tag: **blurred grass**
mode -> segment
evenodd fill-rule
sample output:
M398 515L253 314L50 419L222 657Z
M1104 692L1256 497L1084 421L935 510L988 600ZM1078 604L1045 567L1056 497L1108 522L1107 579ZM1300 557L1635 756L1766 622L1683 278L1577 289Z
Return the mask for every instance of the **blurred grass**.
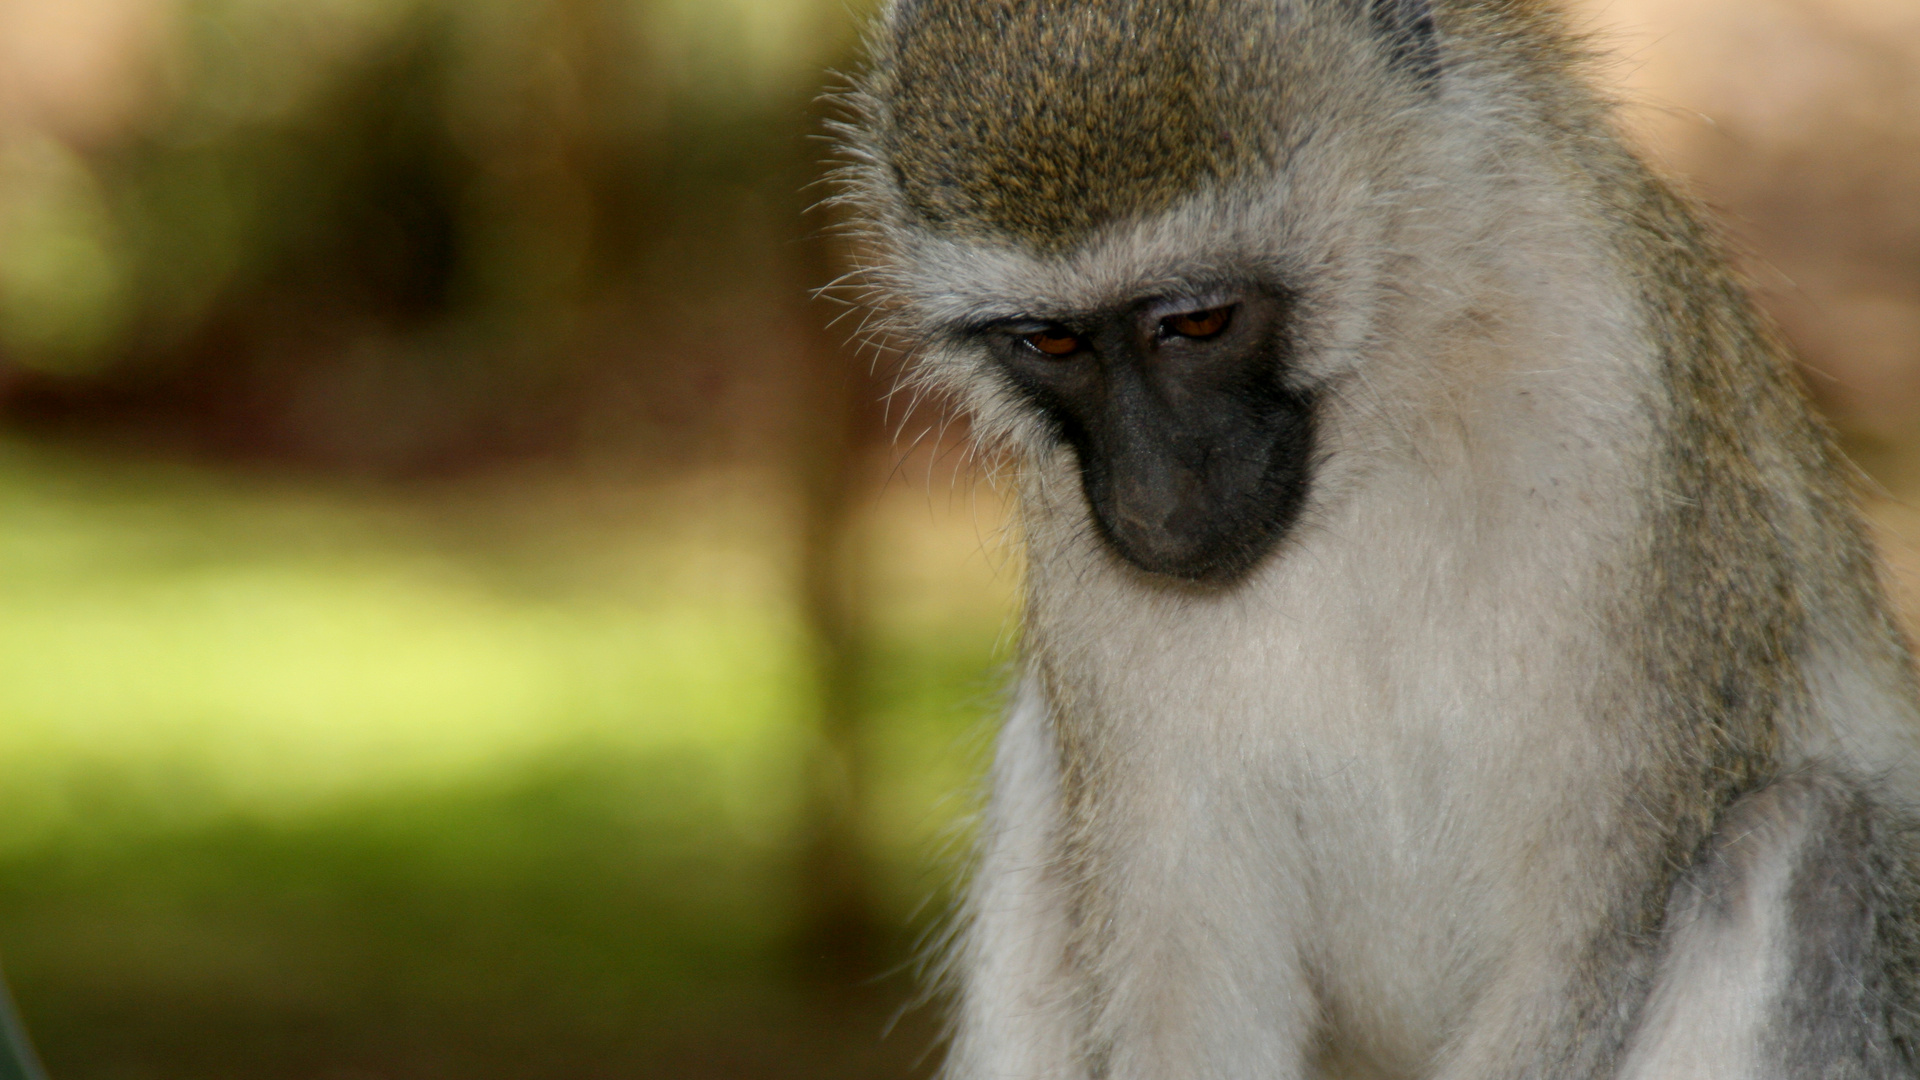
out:
M899 976L829 1004L793 976L796 769L812 727L778 483L743 471L648 483L542 471L408 492L257 477L7 440L0 448L0 953L57 1077L741 1075L904 1075L930 1038L920 1018L883 1045L879 1030L910 982ZM1010 574L991 566L971 508L896 485L867 508L877 648L868 755L876 779L865 833L900 957L944 903L937 850L962 824L979 720L991 713Z

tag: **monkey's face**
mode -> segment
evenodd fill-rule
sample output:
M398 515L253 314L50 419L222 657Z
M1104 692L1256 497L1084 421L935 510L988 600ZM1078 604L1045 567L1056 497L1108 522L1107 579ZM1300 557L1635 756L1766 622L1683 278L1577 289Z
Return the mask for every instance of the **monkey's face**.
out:
M1145 297L1118 307L1054 318L1013 317L970 328L1014 392L1043 417L1054 436L1072 447L1097 531L1116 553L1142 570L1194 581L1223 582L1241 575L1267 553L1296 517L1306 492L1312 431L1311 395L1284 385L1288 301L1282 293L1244 284L1195 296Z
M1451 265L1402 252L1395 232L1435 245L1441 233L1398 225L1454 190L1411 162L1456 160L1418 121L1442 101L1437 28L1420 0L892 0L875 42L873 68L853 102L860 118L849 128L849 193L878 257L867 278L893 332L919 346L909 379L952 392L970 413L982 444L1011 449L1031 466L1050 521L1079 525L1054 479L1072 463L1084 492L1089 535L1135 568L1168 577L1223 586L1248 577L1297 522L1310 493L1338 492L1355 429L1342 410L1356 364L1367 359L1370 397L1390 401L1390 336L1378 334L1378 310L1404 292L1387 279L1395 267Z

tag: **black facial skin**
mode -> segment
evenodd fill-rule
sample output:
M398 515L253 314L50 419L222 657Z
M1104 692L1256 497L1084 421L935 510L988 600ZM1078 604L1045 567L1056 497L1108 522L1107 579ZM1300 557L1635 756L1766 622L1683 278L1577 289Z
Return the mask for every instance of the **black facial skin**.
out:
M1237 580L1271 551L1297 517L1309 486L1313 428L1312 395L1284 386L1287 299L1273 291L1243 287L1186 301L1151 298L1119 310L1046 320L1008 320L984 329L1014 386L1036 406L1077 454L1085 493L1102 536L1121 557L1144 571L1217 586Z

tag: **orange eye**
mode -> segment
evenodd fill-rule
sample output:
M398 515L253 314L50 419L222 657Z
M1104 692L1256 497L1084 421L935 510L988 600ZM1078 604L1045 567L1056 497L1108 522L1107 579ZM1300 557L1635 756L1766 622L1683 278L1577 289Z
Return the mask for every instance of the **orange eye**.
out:
M1059 328L1051 328L1042 331L1025 335L1023 341L1032 349L1044 355L1052 357L1064 357L1081 351L1084 347L1084 342L1079 337Z
M1197 339L1210 338L1222 332L1230 323L1233 307L1226 306L1203 311L1173 315L1162 320L1161 325L1166 335Z

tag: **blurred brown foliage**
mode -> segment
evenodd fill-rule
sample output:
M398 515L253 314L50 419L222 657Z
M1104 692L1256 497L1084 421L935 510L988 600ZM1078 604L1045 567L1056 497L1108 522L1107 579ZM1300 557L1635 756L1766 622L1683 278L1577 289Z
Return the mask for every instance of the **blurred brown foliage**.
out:
M680 0L14 0L0 7L0 412L14 423L136 433L142 443L381 475L442 472L505 459L610 447L623 459L682 465L726 453L781 451L794 365L818 319L806 308L804 191L822 154L811 103L824 65L846 51L853 17L839 5L746 0L700 5Z
M1882 444L1911 444L1920 418L1920 6L1905 0L1583 0L1579 7L1601 49L1612 55L1603 71L1619 83L1629 122L1650 149L1715 208L1741 248L1762 299L1799 348L1816 398L1858 437Z
M877 925L860 809L868 785L862 735L871 649L864 623L858 493L872 486L878 392L812 290L841 272L827 221L817 214L822 70L849 55L857 14L842 3L754 0L0 0L0 424L15 432L227 467L407 484L541 462L641 480L744 461L784 477L797 599L814 697L792 705L813 736L801 742L793 971L775 975L811 985L830 1019L791 1022L805 1050L784 1071L871 1069L875 1052L913 1059L922 1045L870 1047L899 992L864 985L901 960L902 927ZM743 1061L776 1054L782 1020L750 1037ZM858 1027L853 1056L833 1044L836 1022ZM51 1021L65 1031L99 1027L69 1010ZM112 1027L168 1022L151 1008ZM687 1070L713 1049L695 1033ZM146 1061L193 1060L146 1049Z

